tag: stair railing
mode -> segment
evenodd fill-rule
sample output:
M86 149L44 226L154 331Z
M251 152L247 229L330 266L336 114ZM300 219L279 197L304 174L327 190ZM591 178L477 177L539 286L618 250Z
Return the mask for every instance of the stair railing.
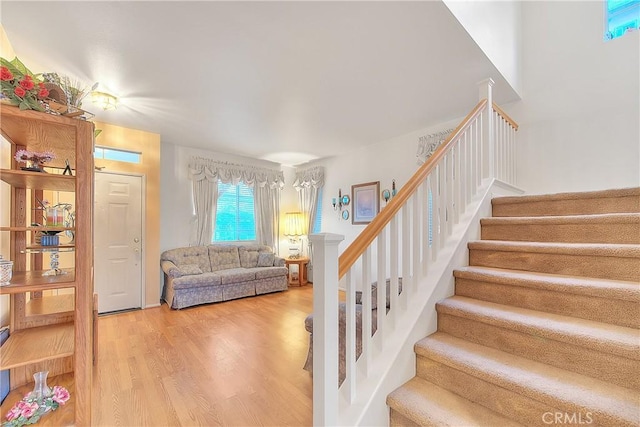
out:
M344 236L325 233L310 236L314 247L315 267L314 273L313 332L313 422L315 426L331 426L354 422L353 411L364 411L361 393L372 393L377 387L361 387L370 377L372 366L395 350L386 348L403 312L416 294L421 280L428 274L430 265L437 259L453 229L482 184L483 178L497 178L513 184L515 180L515 133L518 125L492 102L492 79L487 79L480 88L481 100L396 195L338 258L338 245ZM339 280L345 292L345 354L344 381L340 386L338 361L339 347ZM377 317L372 315L372 287L363 284L379 283L376 299ZM362 328L360 358L356 354L357 346L356 331L358 322ZM361 318L359 322L356 309L356 288L361 290ZM349 418L341 416L352 408ZM384 292L387 281L390 290Z

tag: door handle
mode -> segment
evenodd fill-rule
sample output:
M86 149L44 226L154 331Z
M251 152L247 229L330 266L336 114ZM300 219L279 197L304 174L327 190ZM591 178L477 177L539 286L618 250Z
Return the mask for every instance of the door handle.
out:
M137 238L134 238L134 242L137 243L139 243L140 239L139 241L139 238L135 237Z

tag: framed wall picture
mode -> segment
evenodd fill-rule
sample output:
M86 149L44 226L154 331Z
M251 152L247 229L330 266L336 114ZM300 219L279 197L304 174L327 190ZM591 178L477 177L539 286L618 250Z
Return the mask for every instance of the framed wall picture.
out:
M352 195L352 224L367 224L372 221L379 211L379 204L380 184L379 181L373 182L355 185L352 185L351 189Z

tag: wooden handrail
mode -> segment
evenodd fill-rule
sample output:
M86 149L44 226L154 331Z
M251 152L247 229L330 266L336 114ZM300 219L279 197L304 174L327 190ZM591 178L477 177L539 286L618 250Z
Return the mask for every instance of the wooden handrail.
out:
M398 193L388 204L357 237L342 254L339 258L339 278L343 277L365 250L413 194L434 168L438 162L446 153L453 143L469 126L472 121L478 117L487 104L487 100L483 99L476 106L440 146L436 150L430 158L425 162L399 191Z
M519 127L517 123L504 112L497 104L493 103L493 110L495 111L503 118L513 127L515 131L517 131Z

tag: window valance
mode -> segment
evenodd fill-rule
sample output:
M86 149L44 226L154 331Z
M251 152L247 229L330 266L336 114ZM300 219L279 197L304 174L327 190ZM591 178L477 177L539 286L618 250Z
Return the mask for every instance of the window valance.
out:
M293 185L296 190L299 190L303 188L322 188L324 185L324 167L320 166L316 166L308 169L302 170L296 172L295 181Z
M189 164L189 176L192 181L200 181L205 179L216 182L219 180L225 183L232 183L236 186L240 181L250 187L268 187L274 189L280 189L284 188L284 175L282 171L253 166L236 164L197 157L193 157Z
M454 129L452 128L423 136L419 138L418 147L416 155L418 164L423 164L435 151L442 142L444 142Z

